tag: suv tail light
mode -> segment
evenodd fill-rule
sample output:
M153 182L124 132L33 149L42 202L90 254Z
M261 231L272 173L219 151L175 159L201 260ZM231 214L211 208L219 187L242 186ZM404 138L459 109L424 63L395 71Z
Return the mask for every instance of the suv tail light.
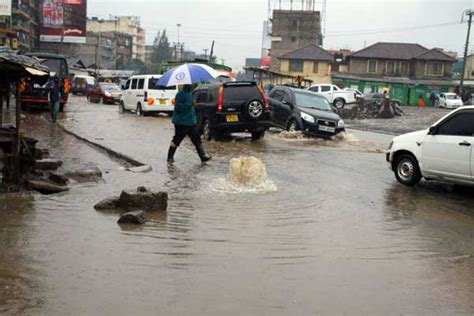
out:
M148 100L148 93L146 90L144 93L144 100L146 104Z
M262 86L257 86L260 93L264 101L265 105L265 112L269 112L270 111L269 102L267 97L261 87Z
M222 112L223 108L223 96L224 88L225 87L221 86L218 91L217 106L217 112Z

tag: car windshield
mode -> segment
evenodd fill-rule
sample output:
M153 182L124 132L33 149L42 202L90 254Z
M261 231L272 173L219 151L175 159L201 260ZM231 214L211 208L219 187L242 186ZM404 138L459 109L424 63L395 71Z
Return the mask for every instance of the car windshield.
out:
M452 95L447 94L446 97L446 99L453 100L457 99L458 97L457 95L451 94Z
M332 109L328 101L323 97L322 97L308 93L299 92L295 92L295 97L296 105L299 107L317 109L327 111L332 111Z
M176 90L176 86L172 86L168 87L158 85L158 82L159 78L152 78L149 80L148 89L153 90Z
M99 84L102 90L107 91L112 91L121 90L120 88L117 84L111 83L101 83Z

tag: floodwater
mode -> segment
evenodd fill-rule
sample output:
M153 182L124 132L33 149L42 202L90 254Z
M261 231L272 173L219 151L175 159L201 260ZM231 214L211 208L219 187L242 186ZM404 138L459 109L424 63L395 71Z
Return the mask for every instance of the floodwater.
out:
M69 110L62 118L62 124L81 135L152 166L153 172L136 174L125 171L122 161L114 160L50 126L41 115L28 116L29 126L42 126L35 134L55 148L53 154L65 152L66 166L94 164L105 171L103 182L76 185L68 192L52 196L33 194L0 196L0 314L63 315L154 315L158 314L205 315L412 314L474 314L474 190L433 183L407 188L397 184L379 151L387 140L385 136L353 133L346 139L325 142L283 136L270 132L263 141L254 142L239 136L228 142L206 144L206 149L215 158L207 165L201 165L191 144L186 142L179 148L174 166L168 167L164 159L173 130L167 117L138 118L133 114L120 115L114 106L85 104L80 98L73 98ZM140 185L170 192L168 213L154 214L143 227L117 226L118 214L96 212L92 206L101 199ZM256 157L274 189L260 192L229 192L214 189L215 182L229 178L231 158Z

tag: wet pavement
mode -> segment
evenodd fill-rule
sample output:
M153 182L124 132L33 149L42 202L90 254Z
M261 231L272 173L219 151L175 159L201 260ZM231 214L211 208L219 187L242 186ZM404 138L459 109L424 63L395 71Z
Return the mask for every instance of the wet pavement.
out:
M399 185L387 168L382 151L391 138L386 135L352 131L345 138L332 141L309 140L272 132L262 141L253 142L244 137L237 137L227 142L205 144L214 159L209 165L201 166L190 142L186 141L178 151L174 168L165 164L166 151L173 132L169 117L137 117L133 114L119 114L117 106L88 104L81 98L72 97L67 112L62 115L61 124L77 134L153 167L152 173L136 174L125 171L122 162L113 159L51 126L42 114L27 115L29 130L46 142L54 136L50 144L58 155L65 151L66 165L94 163L106 172L102 182L76 185L68 192L52 196L33 194L0 196L0 314L63 315L153 315L215 315L402 314L474 314L474 190L435 183L423 183L414 189ZM92 205L103 198L139 185L169 191L170 197L168 213L156 215L140 228L117 226L117 214L95 212ZM262 192L231 192L219 190L214 185L226 178L231 158L249 154L261 160L275 189Z
M392 119L363 119L345 120L347 125L355 129L398 135L428 128L445 115L452 111L447 109L427 107L428 108L421 108L410 106L404 106L402 109L406 115L396 117Z

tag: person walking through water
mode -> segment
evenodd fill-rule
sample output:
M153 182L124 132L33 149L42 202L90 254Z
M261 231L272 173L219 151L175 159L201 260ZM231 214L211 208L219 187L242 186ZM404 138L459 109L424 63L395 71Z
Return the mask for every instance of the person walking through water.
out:
M175 127L175 134L170 145L167 159L168 163L174 163L174 156L177 149L185 137L188 135L195 147L200 159L204 163L210 160L212 157L207 156L204 149L201 139L196 127L196 113L193 104L192 89L192 85L184 85L181 91L178 92L175 98L175 106L172 118L172 122Z
M49 99L50 103L49 107L52 121L54 123L56 123L58 114L60 108L61 88L60 80L58 76L54 76L52 82L50 82L49 87Z

